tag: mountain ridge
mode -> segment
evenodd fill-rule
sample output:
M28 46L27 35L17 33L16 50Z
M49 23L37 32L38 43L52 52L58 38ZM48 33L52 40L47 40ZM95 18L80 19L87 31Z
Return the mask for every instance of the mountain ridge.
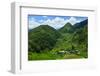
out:
M62 49L66 51L71 50L79 50L80 54L80 56L87 57L87 44L88 46L87 40L88 32L87 28L89 27L87 27L88 23L88 19L86 20L85 20L79 23L74 24L76 25L71 25L71 23L66 23L62 28L58 29L56 29L48 25L41 25L35 28L30 31L29 30L28 37L28 46L29 44L28 50L32 52L40 53L48 51L61 51Z

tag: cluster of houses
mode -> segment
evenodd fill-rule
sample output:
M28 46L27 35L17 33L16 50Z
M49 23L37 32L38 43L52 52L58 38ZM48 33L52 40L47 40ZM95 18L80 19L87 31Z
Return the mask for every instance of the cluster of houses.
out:
M78 54L76 55L80 54L80 51L78 50L71 50L65 51L67 50L63 50L61 51L57 51L56 53L61 55L68 54Z

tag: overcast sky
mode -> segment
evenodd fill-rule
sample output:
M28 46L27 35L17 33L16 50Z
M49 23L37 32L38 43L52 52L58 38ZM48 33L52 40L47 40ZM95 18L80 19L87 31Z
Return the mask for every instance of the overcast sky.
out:
M53 16L39 15L28 15L28 23L29 29L32 29L41 25L49 25L54 28L57 29L61 28L62 27L67 23L69 22L70 23L73 25L77 23L87 19L87 17L73 16Z

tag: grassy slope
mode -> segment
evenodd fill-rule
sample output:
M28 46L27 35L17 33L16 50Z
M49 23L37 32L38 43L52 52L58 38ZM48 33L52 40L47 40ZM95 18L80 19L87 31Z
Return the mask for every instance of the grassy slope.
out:
M28 60L31 60L29 61L34 60L54 60L67 59L76 59L79 58L77 59L82 58L84 57L80 56L79 56L75 54L71 54L61 55L54 54L49 52L45 53L35 53L29 52L28 56Z

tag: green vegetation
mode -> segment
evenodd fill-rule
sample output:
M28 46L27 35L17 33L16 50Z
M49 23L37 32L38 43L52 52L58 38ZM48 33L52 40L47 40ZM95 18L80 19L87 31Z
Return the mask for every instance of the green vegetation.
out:
M47 25L40 25L40 26L34 29L29 32L29 51L39 53L53 49L53 47L55 44L57 40L58 37L59 39L60 34L57 32L58 31L53 28Z
M65 24L63 27L57 30L53 28L48 25L40 25L40 26L35 28L31 30L29 30L28 37L28 59L31 60L48 60L65 59L70 59L83 58L87 58L88 56L88 49L87 51L88 45L88 33L87 28L88 20L85 20L72 26L70 23Z

